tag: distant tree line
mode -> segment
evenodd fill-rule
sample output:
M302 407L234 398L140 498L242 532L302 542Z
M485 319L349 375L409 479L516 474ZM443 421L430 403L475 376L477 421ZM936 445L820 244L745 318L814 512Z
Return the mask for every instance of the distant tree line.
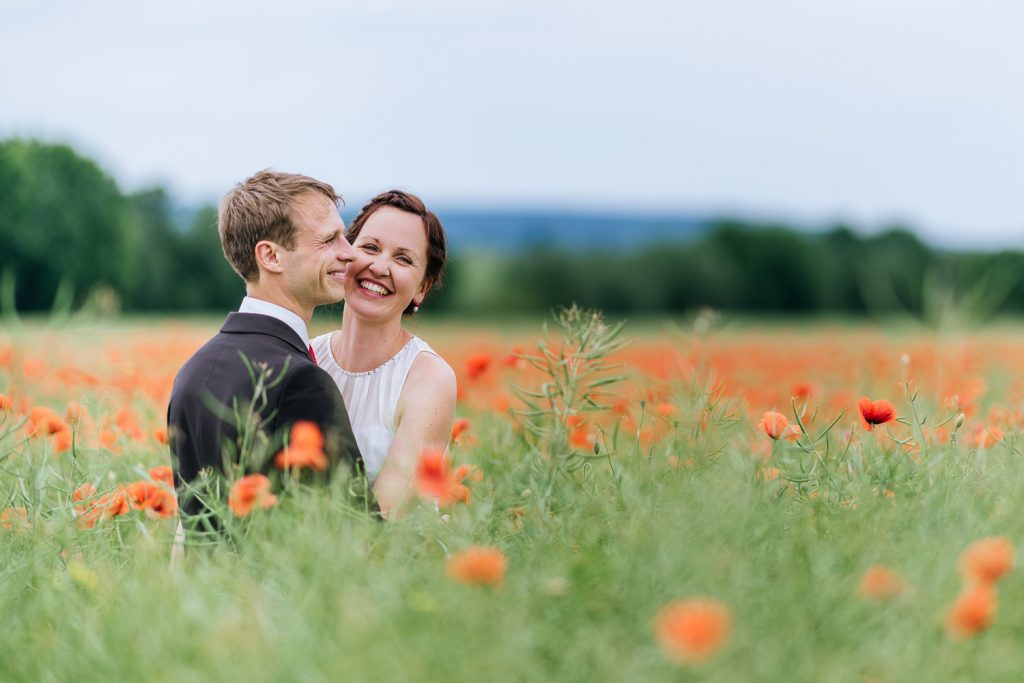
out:
M840 224L812 234L782 225L723 220L710 224L703 236L688 242L653 244L628 251L596 248L583 250L537 246L509 253L453 251L447 285L429 299L425 311L477 314L544 311L572 301L612 313L683 312L706 306L730 311L804 313L909 313L925 317L950 308L978 316L1004 311L1024 311L1024 253L956 253L930 249L905 228L896 227L868 237ZM49 310L63 295L78 306L97 302L127 311L179 312L224 311L237 305L245 287L221 255L214 206L184 214L160 187L125 194L95 162L62 145L15 139L0 142L0 299L21 311Z

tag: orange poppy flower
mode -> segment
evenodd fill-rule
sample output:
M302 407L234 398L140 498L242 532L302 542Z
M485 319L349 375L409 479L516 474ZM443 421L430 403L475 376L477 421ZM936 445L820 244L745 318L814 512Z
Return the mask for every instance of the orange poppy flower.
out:
M0 394L0 411L6 411L12 409L12 402L10 398L4 394Z
M36 406L29 411L27 426L29 436L52 435L62 431L69 430L68 426L61 417L56 414L52 409L42 406Z
M70 449L73 443L73 437L70 429L63 429L53 434L51 439L55 453L60 453L65 452Z
M757 427L774 440L778 440L781 436L785 435L789 422L785 415L774 411L769 411L764 413Z
M899 597L905 591L906 583L902 575L894 569L884 565L876 565L867 569L862 576L860 584L860 595L865 598L880 601Z
M290 435L290 444L277 454L275 458L275 466L279 469L301 469L306 468L318 471L324 471L329 467L329 462L323 449L324 443L324 437L317 424L310 421L297 421L292 427Z
M657 642L668 657L680 663L691 664L702 662L711 658L723 648L731 634L732 626L732 612L723 604L715 600L699 598L674 602L663 607L654 618L653 628Z
M81 422L86 415L85 409L76 401L72 401L66 406L65 413L65 417L68 422L73 424Z
M665 418L669 418L677 413L678 409L674 404L666 402L658 404L655 409L657 414Z
M455 421L451 431L450 440L454 443L463 432L467 431L470 427L470 423L468 419L460 419Z
M241 478L233 485L228 502L233 513L239 517L244 517L250 514L254 508L268 509L278 504L278 499L271 491L271 482L264 474L252 474Z
M174 488L173 472L171 466L158 466L150 469L148 473L153 481L164 484L168 487L172 489Z
M169 442L168 436L168 432L166 428L158 428L153 431L153 435L156 440L163 445L167 445Z
M0 527L7 529L29 529L31 526L27 519L27 509L23 507L8 507L0 513Z
M140 480L128 484L125 490L127 495L127 500L133 509L140 510L147 507L150 499L154 492L159 487L151 481Z
M162 518L167 518L177 514L177 500L173 491L163 486L158 486L151 494L148 500L145 510L146 514L151 517Z
M110 430L102 430L99 435L100 443L103 448L113 449L119 438L117 433Z
M421 452L416 474L417 487L422 497L436 501L440 507L456 501L468 502L469 494L468 489L459 482L453 474L442 450L434 448L428 448Z
M470 380L474 381L480 378L490 366L491 360L490 356L485 353L476 353L467 358L465 365L466 374Z
M959 565L960 571L965 579L988 583L994 583L1014 567L1014 550L1012 542L1007 537L989 537L977 541L970 545L961 555Z
M461 464L455 471L453 476L456 481L462 481L467 478L473 482L479 482L483 480L484 476L482 471L477 467L471 464Z
M472 547L455 553L446 561L446 573L452 579L459 582L469 584L496 586L502 583L506 571L507 561L505 554L499 549L494 547Z
M946 627L949 636L958 639L964 639L972 636L987 628L994 620L997 610L997 593L994 584L980 582L967 584L952 606L947 616Z
M895 419L895 408L890 402L884 399L873 401L866 397L861 397L858 402L858 406L863 426L867 431L871 431L875 425L884 424L889 422Z
M127 489L123 487L104 497L97 506L104 505L106 514L110 516L119 516L127 514L131 510Z
M90 498L96 495L97 491L96 486L89 482L86 482L77 488L73 494L73 501L77 503Z
M999 427L991 426L990 427L982 426L974 432L972 441L980 448L988 448L1003 440L1004 436L1003 432Z

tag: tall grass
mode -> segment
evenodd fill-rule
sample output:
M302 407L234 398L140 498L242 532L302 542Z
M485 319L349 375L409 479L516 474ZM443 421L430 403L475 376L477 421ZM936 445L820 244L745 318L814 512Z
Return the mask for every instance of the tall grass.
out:
M679 383L670 398L678 416L659 415L647 402L643 420L662 422L659 440L643 441L635 429L608 429L580 466L560 465L552 486L550 460L567 447L562 419L548 422L549 437L504 414L480 410L470 415L475 442L453 448L456 462L473 462L485 472L470 503L439 511L425 503L400 522L384 523L352 513L342 478L326 488L293 487L274 509L253 513L237 543L195 549L177 566L168 561L175 523L135 512L84 530L74 520L72 491L86 481L108 489L169 460L156 444L128 446L121 454L83 446L57 455L46 440L26 440L11 410L0 425L0 507L25 506L28 524L0 530L0 681L176 680L303 681L908 681L1019 681L1024 659L1019 645L1024 622L1021 584L1013 575L1001 586L1000 612L993 627L968 642L952 642L943 631L944 612L958 591L957 556L973 539L992 534L1024 539L1022 458L1004 442L982 449L952 440L914 458L881 431L868 435L847 420L828 431L826 415L814 421L801 442L776 442L766 460L753 454L768 437L754 430L741 404L704 383ZM686 668L664 657L652 636L651 618L669 601L692 596L714 597L732 609L735 630L722 652L706 664ZM498 546L509 558L505 581L496 588L462 585L445 575L445 557L472 544ZM895 567L910 586L901 598L879 603L857 597L860 574L876 562ZM898 404L900 415L912 415L905 397Z

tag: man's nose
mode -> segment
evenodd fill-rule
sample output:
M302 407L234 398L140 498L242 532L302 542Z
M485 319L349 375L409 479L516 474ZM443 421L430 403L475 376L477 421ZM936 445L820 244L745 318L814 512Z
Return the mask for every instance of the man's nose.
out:
M339 240L338 259L346 263L349 263L355 260L356 252L354 248L343 235Z

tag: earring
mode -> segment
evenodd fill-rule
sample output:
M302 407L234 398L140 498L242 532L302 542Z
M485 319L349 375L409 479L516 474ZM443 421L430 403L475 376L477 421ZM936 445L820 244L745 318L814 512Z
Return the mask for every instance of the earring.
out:
M418 312L420 307L418 303L415 303L413 307L413 313L417 313Z

